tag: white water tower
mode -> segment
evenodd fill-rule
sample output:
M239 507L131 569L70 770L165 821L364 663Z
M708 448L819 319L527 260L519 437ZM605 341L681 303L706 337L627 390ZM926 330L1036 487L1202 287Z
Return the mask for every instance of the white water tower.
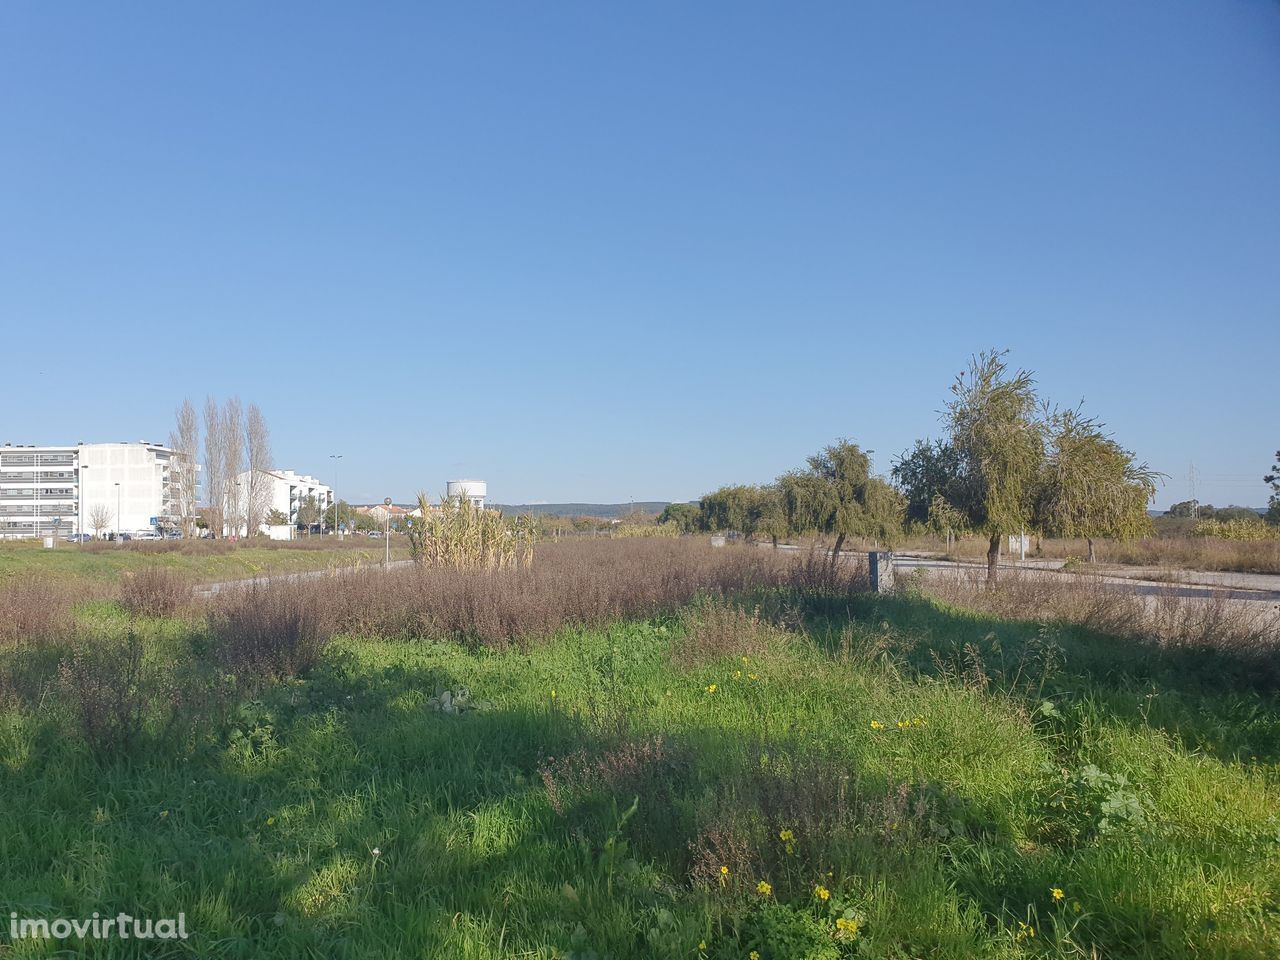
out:
M478 480L456 480L447 482L447 496L452 502L455 498L469 500L473 506L479 509L484 509L485 501L487 494L487 482Z

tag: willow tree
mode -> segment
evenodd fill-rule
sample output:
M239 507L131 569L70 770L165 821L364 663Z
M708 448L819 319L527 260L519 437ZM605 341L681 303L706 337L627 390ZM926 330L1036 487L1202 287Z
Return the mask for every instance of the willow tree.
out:
M1083 417L1078 410L1056 411L1047 416L1048 448L1037 490L1035 516L1036 525L1046 536L1087 539L1089 563L1095 561L1095 538L1134 539L1151 533L1152 524L1146 509L1154 496L1159 474L1136 462L1133 454L1108 437L1097 419Z
M704 529L714 532L725 530L736 531L749 540L762 533L773 536L777 533L770 519L775 512L774 503L776 492L767 487L751 485L731 485L722 487L703 497L700 502L700 524Z
M1005 358L1007 351L989 351L971 358L968 370L958 376L951 389L953 398L947 405L945 415L960 477L954 488L960 495L952 502L966 520L969 527L988 536L987 579L991 584L997 581L999 552L1002 538L1027 526L1033 518L1034 496L1044 457L1044 428L1036 415L1037 403L1032 373L1020 369L1010 374Z
M789 472L778 478L777 485L787 528L796 533L815 532L834 536L833 561L838 557L846 538L852 536L891 542L901 534L905 500L886 480L871 475L869 457L857 444L843 439L807 459L807 469Z

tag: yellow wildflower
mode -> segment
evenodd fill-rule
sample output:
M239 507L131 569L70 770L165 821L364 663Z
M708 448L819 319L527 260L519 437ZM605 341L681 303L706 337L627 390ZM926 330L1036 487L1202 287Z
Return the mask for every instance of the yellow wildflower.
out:
M763 880L757 884L757 892L766 897L772 894L772 889L771 884Z
M794 833L789 829L782 829L779 834L779 839L785 842L794 840Z
M728 867L725 865L720 866L720 872L722 876L727 876L730 872Z
M1050 890L1053 901L1062 901L1065 896L1064 891L1060 888L1054 887Z
M825 887L821 885L817 885L814 889L814 895L819 899L823 901L829 900L830 896L830 891Z
M709 694L714 694L717 689L717 684L713 683L706 686L706 692Z
M736 670L734 674L734 678L737 679L741 679L742 675L742 671L738 670Z
M550 699L555 700L557 696L557 691L553 688L550 692Z
M699 951L707 951L707 944L705 940L699 943L698 946Z
M860 930L860 922L855 919L849 919L841 917L836 920L837 935L847 939L853 939L857 937Z
M885 729L885 725L877 720L873 720L869 723L872 730L881 730Z
M758 680L759 676L753 672L748 674L748 679L752 681Z
M274 825L275 821L274 816L269 816L266 820L266 826L270 826Z
M756 951L753 950L749 955L749 960L760 960L760 954Z

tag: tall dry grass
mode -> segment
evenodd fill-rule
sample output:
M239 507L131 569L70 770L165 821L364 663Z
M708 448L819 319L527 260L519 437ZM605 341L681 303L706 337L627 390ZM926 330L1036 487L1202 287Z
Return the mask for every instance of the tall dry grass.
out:
M488 645L524 644L569 626L597 626L620 620L670 612L701 595L725 597L778 586L806 587L805 566L793 557L747 547L716 548L699 540L635 539L623 541L587 540L541 545L534 565L513 569L467 571L419 568L334 576L328 593L335 620L343 630L372 635L441 637Z
M68 636L74 625L73 606L76 596L64 586L48 579L31 576L22 576L0 581L0 646L39 644L62 639Z
M1249 573L1280 574L1280 540L1241 541L1212 537L1155 537L1134 541L1096 540L1098 562L1130 566L1169 567L1191 570ZM1051 559L1084 558L1088 557L1088 545L1084 539L1033 539L1029 555ZM963 559L985 559L986 542L971 538L952 544L951 555ZM915 537L905 542L901 548L926 552L946 552L946 541L931 537Z
M1178 587L1151 588L1088 575L1070 576L1023 571L1004 571L994 590L987 585L983 571L963 570L932 574L915 581L925 594L962 608L1010 619L1055 621L1076 624L1116 637L1163 646L1209 648L1261 663L1273 661L1280 646L1280 610L1276 605L1260 601L1232 599L1226 592L1215 592L1206 597L1181 596Z

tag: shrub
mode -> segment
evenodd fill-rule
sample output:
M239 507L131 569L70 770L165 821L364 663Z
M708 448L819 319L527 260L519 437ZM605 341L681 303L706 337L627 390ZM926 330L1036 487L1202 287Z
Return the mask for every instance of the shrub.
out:
M99 637L77 642L72 651L59 665L57 686L77 728L90 750L97 754L112 754L126 750L136 743L142 731L149 697L143 683L143 644L131 631L123 640Z
M1280 527L1268 525L1259 518L1255 521L1238 519L1227 520L1207 519L1199 521L1192 530L1192 537L1214 537L1232 541L1257 542L1261 541L1280 540Z
M219 594L207 621L214 659L239 681L250 686L297 675L313 667L334 631L326 582L282 580L275 583L257 584Z
M149 567L139 571L125 573L120 584L120 602L127 612L133 617L171 617L189 602L192 592L190 583L177 574L161 567Z

